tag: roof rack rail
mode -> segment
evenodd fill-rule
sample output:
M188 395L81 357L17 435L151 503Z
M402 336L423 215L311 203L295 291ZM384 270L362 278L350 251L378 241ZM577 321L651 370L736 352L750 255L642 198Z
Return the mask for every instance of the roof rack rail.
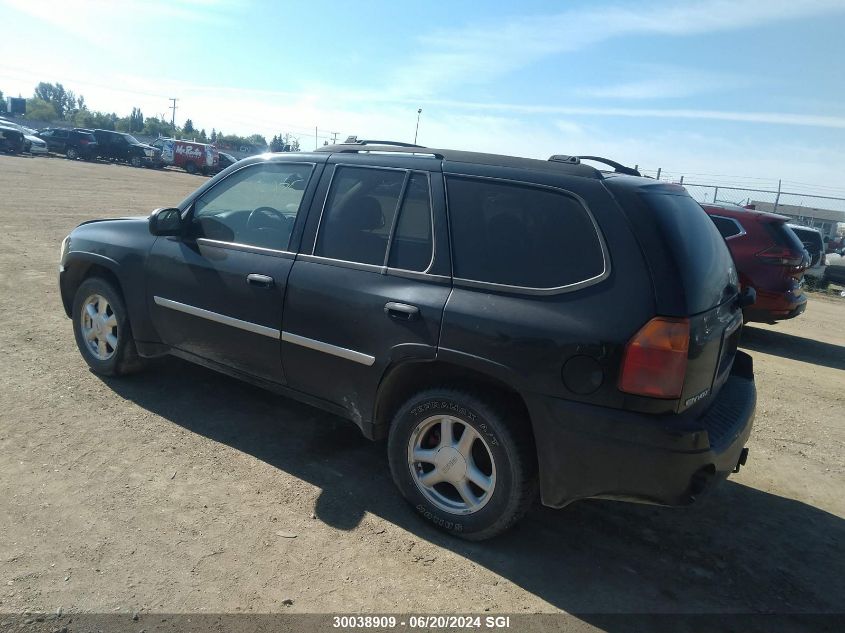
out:
M615 172L629 175L638 176L642 175L638 170L623 165L615 161L606 158L593 156L580 156L558 155L553 155L547 160L554 162L559 162L576 165L581 163L582 160L590 160L604 164L614 168Z
M364 139L358 139L357 136L350 136L342 143L345 145L355 144L356 145L376 145L391 146L413 148L424 148L424 146L410 143L395 141L382 140Z

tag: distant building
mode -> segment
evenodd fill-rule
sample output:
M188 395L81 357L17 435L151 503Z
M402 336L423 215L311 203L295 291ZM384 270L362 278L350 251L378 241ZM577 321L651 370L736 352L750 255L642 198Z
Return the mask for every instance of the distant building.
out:
M776 211L773 203L767 202L751 201L754 208L759 211L772 212L792 218L795 223L819 229L822 234L823 238L832 238L838 236L838 223L845 223L845 211L784 204L778 204Z

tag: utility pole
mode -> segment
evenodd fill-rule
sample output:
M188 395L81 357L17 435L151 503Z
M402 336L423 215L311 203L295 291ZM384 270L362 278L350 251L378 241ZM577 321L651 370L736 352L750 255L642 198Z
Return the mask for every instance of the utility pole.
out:
M318 147L318 129L316 125L315 128L315 151Z
M171 105L172 113L172 118L171 122L172 128L174 132L174 134L176 129L175 122L175 112L177 108L176 102L180 99L175 98L171 98L169 99L172 103L172 107Z
M420 117L422 110L420 107L418 110L418 115L416 125L414 140L414 143L416 146L417 142L418 131L419 125Z
M778 184L778 188L775 201L773 207L773 213L776 213L778 208L779 200L781 193L781 189L782 183L781 179L779 179Z
M332 136L332 145L337 144L337 137L339 133L337 132L332 132L330 133Z

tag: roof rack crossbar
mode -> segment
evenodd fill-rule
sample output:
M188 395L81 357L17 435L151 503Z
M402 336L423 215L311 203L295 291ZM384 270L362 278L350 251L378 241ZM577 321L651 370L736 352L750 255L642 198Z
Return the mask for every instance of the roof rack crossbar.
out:
M394 153L420 155L431 156L443 160L445 157L441 150L434 150L422 146L405 144L399 145L394 144L380 145L367 145L359 143L343 143L343 144L323 146L314 151L320 152L343 153L367 153L371 152L384 153Z
M625 166L615 161L606 158L594 156L575 156L579 160L590 160L604 164L613 167L615 172L635 176L641 176L642 174L637 170L633 168Z
M361 145L378 145L402 147L415 148L423 148L423 146L416 144L404 142L384 140L364 139L359 139L355 136L350 136L344 141L344 145L356 144Z

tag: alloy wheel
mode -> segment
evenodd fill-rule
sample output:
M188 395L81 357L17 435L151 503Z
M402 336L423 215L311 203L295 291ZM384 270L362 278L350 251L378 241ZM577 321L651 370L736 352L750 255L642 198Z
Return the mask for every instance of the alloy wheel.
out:
M436 415L421 421L411 434L408 444L407 457L413 480L425 497L438 508L452 514L466 515L480 511L491 499L496 483L496 469L492 454L486 440L468 423L456 417L445 415Z
M118 327L117 318L112 307L102 295L94 294L87 298L83 304L80 322L81 333L87 349L97 360L104 361L109 359L115 354L118 344Z

